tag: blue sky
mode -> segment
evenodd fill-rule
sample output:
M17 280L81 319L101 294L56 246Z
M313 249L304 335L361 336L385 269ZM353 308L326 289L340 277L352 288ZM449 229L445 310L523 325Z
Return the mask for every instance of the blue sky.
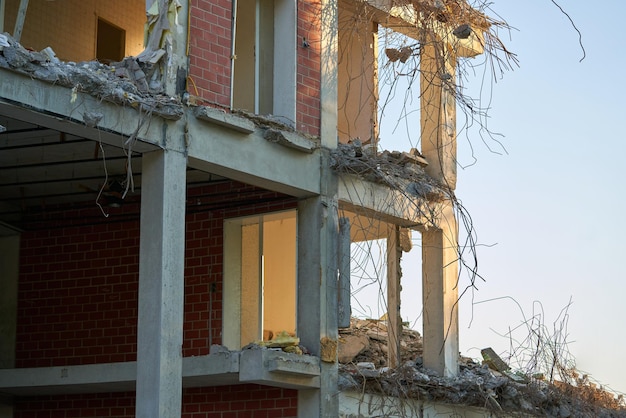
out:
M516 29L499 36L519 58L520 66L482 92L483 106L490 105L488 125L491 131L501 133L499 140L507 152L494 153L490 149L502 150L497 144L470 133L471 148L463 133L459 132L459 161L465 168L459 168L457 194L471 215L478 237L479 269L486 282L479 284L479 290L462 301L460 316L462 353L478 359L481 348L490 346L502 353L509 351L512 341L502 336L539 311L549 337L561 329L562 311L572 301L567 311L567 347L580 369L614 390L626 392L626 284L626 274L621 260L625 259L626 205L624 163L626 156L626 140L620 121L624 120L626 91L621 73L626 67L621 29L626 11L626 3L617 0L589 2L563 0L559 2L580 30L586 55L584 60L577 33L566 16L549 0L507 1L495 0L490 8ZM403 317L412 321L419 316L419 308L409 300L420 296L418 248L405 255L403 285ZM381 129L382 147L400 149L410 147L400 130L391 133L391 124L382 121ZM470 91L478 91L479 77L467 81Z

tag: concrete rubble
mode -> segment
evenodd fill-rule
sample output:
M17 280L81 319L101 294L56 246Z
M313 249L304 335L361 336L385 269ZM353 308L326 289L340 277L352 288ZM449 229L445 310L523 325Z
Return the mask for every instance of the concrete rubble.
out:
M426 173L424 167L429 163L413 148L410 153L397 151L385 151L379 152L370 144L364 145L361 140L356 139L347 144L339 144L336 150L331 151L331 167L338 172L357 175L365 180L389 186L393 189L403 191L406 195L419 200L426 200L430 202L440 202L446 199L451 192Z
M413 399L469 406L486 407L496 416L536 416L562 418L575 417L626 417L626 405L622 397L616 397L611 393L582 382L575 386L559 382L552 383L523 376L523 379L512 378L520 374L511 373L509 367L490 349L484 351L492 356L481 364L467 357L460 357L460 374L454 378L442 377L422 366L422 340L418 332L404 327L401 339L401 366L394 369L387 367L387 327L384 320L361 320L352 318L350 328L340 330L339 351L340 390L356 390L374 394L385 395L399 399ZM502 368L506 374L493 369ZM491 369L489 364L498 365Z
M183 108L179 99L165 95L159 87L155 90L148 85L147 76L152 72L151 63L144 63L132 57L125 58L122 62L109 65L94 61L76 63L59 61L49 47L40 52L26 49L9 35L5 33L0 35L0 67L11 70L41 81L70 88L72 89L72 100L76 99L78 93L85 93L102 100L122 105L130 106L143 112L160 116L166 119L180 119L183 114Z

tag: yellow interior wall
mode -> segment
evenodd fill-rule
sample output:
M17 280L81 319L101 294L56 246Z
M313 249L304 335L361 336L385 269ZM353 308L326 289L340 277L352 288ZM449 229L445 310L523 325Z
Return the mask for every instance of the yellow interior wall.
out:
M377 103L378 97L376 81L377 67L377 52L375 24L365 17L360 17L347 9L339 8L338 82L338 133L340 142L344 143L351 139L359 138L364 142L372 139L377 140Z
M295 333L296 325L296 218L294 217L265 221L263 226L264 236L263 244L264 262L264 330L269 330L276 334L281 331L286 331L290 333Z
M39 51L49 46L53 49L60 59L68 61L83 61L95 59L96 28L99 17L126 31L126 56L136 55L143 50L143 32L146 19L145 6L145 0L68 0L34 1L30 0L28 7L22 35L20 42L27 48ZM12 35L20 1L16 0L6 0L4 30Z

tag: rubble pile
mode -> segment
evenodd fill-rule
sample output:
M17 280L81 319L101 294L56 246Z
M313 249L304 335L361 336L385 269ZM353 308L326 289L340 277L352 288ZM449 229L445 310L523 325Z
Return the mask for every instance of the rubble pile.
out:
M386 185L405 194L414 198L437 202L442 201L449 197L450 192L425 172L424 167L428 164L415 148L411 152L389 151L377 152L374 146L370 144L363 144L360 139L355 139L346 144L340 144L331 154L331 168L339 172L357 175L368 181Z
M339 390L356 390L388 396L400 402L404 399L414 399L460 405L486 407L496 415L543 416L559 418L578 417L626 417L626 405L621 397L617 398L611 393L580 382L576 386L558 382L553 384L509 371L509 367L490 349L482 350L486 360L481 364L467 357L460 357L460 374L455 378L442 377L422 365L422 338L416 331L403 329L401 344L401 365L394 369L387 367L387 329L385 321L352 319L350 328L340 330L339 351Z
M17 72L38 80L72 89L72 101L77 92L85 93L102 100L132 107L144 112L160 116L167 119L179 119L183 113L182 105L178 99L163 94L159 85L151 85L147 80L150 74L150 63L144 63L130 57L126 58L121 62L108 65L95 61L77 63L60 61L49 47L41 51L30 51L17 42L10 35L6 34L0 34L0 67Z

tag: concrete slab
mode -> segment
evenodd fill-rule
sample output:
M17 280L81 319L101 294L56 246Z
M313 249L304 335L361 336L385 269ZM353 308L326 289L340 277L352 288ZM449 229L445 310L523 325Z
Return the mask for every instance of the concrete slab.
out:
M281 351L259 349L242 350L240 359L240 381L279 387L300 389L309 388L320 388L320 365L319 358L312 356L300 355L288 353Z

